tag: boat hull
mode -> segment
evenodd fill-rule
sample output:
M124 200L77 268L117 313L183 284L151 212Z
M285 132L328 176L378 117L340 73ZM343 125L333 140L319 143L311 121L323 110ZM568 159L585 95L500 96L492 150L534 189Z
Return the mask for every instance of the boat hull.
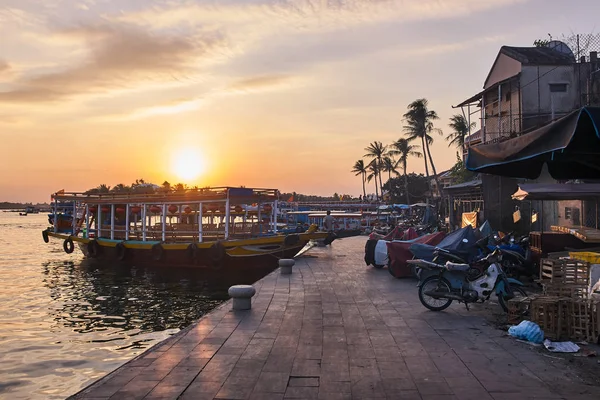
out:
M60 239L65 241L72 240L78 244L79 248L86 257L105 263L124 263L138 266L161 267L178 267L201 268L215 271L226 270L242 271L251 269L265 271L272 270L278 266L278 260L284 258L292 258L307 246L311 241L325 238L327 233L298 234L292 241L287 237L282 236L222 242L163 244L159 242L126 242L104 239L96 241L83 238L48 232L48 236Z

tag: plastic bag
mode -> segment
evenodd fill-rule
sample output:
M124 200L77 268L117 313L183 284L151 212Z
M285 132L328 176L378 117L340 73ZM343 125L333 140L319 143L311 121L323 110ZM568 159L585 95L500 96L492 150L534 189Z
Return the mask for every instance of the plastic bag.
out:
M509 335L520 339L529 341L533 343L540 344L543 342L544 336L544 332L536 323L526 320L515 326L511 326L508 331Z

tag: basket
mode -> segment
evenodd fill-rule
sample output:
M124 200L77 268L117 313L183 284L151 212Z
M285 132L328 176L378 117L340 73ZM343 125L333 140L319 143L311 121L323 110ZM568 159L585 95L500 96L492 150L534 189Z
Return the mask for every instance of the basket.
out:
M589 286L590 264L581 260L569 259L550 259L546 258L541 260L540 277L543 283L584 285Z
M600 253L590 252L569 252L569 256L570 258L579 260L587 262L591 264L600 264Z
M572 301L555 297L538 297L531 300L530 311L530 320L539 325L544 332L546 337L552 340L560 340L568 338L570 330L570 321L568 317L569 313L569 309L568 304Z

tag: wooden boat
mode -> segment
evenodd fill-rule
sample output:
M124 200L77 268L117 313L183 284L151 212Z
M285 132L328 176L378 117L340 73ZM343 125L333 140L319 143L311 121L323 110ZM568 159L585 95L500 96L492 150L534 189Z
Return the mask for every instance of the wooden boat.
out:
M107 194L89 194L60 191L52 195L53 213L48 216L52 226L42 232L44 242L54 237L63 240L63 249L68 253L73 252L75 242L87 257L110 261L119 261L147 265L204 267L216 269L229 268L241 269L263 267L267 269L276 267L278 259L293 257L310 242L316 240L334 241L335 236L321 231L314 225L304 232L285 234L279 232L276 220L278 200L278 191L274 189L220 187L174 192Z

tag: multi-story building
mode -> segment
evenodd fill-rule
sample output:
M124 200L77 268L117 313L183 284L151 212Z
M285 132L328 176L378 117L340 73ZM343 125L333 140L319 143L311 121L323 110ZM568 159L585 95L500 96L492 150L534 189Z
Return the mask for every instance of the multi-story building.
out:
M554 40L545 47L518 47L502 46L483 84L483 90L455 106L461 108L470 122L479 119L480 131L472 133L465 139L465 147L494 142L498 142L522 135L541 127L583 106L600 105L600 64L596 51L577 59L567 45ZM481 217L489 220L496 229L514 230L515 225L512 220L512 214L521 204L513 201L510 196L517 190L517 179L482 174L482 186L485 209L495 211ZM522 230L527 230L529 226L522 226Z

